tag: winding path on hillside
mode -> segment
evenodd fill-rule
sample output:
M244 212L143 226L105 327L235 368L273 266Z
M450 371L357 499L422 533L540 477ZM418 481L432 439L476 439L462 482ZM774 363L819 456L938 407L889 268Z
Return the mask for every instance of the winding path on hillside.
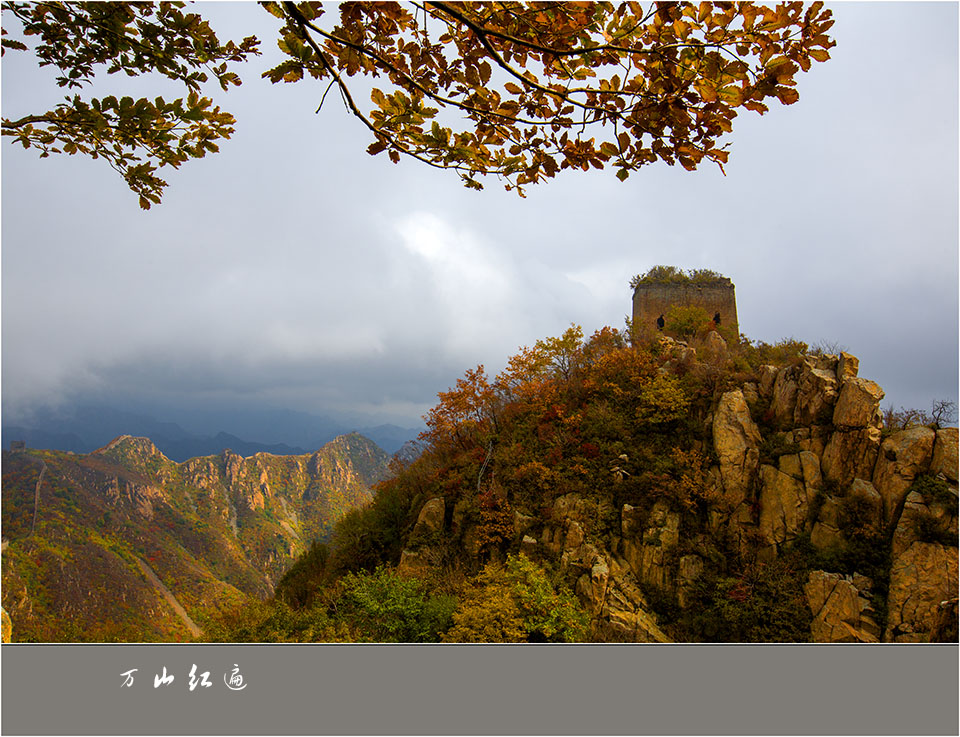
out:
M202 633L201 629L195 624L186 611L173 594L163 583L145 561L138 557L137 560L142 570L146 576L171 606L190 631L193 637L199 637Z

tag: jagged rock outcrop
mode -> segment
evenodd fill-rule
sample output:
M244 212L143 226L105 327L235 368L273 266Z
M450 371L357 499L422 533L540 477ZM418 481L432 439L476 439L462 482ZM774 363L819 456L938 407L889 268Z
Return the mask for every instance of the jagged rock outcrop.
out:
M436 565L440 559L440 554L431 543L444 528L445 504L443 497L436 497L427 501L421 508L410 539L410 544L402 550L401 557L398 567L399 572L411 575L416 575Z
M785 366L764 365L734 383L732 370L742 359L711 332L696 347L662 336L651 356L657 376L681 376L702 393L691 404L682 446L657 435L657 427L631 428L632 438L612 442L640 445L642 462L619 449L598 460L599 442L581 442L576 430L589 413L596 434L596 417L616 414L608 406L563 408L573 430L556 433L550 425L557 407L532 427L548 448L589 480L588 489L572 473L559 485L547 461L527 464L543 470L534 488L527 472L514 475L517 487L510 499L513 538L499 546L540 560L572 589L591 618L594 638L659 642L691 625L709 634L698 608L711 608L710 617L734 619L723 624L725 636L738 636L740 623L758 611L752 596L781 607L777 632L821 642L920 641L947 630L943 603L956 599L958 430L917 427L891 433L882 427L880 385L859 376L859 360L850 353L789 355ZM465 494L454 503L449 532L461 552L481 564L479 543L476 501ZM607 395L619 403L644 402L634 387L618 386ZM439 522L446 508L438 498L423 507L412 538L420 536L429 505ZM400 566L411 570L425 564L424 551L408 546ZM629 424L629 408L617 407L617 421ZM600 465L613 471L613 479L597 474ZM570 447L561 454L559 436Z
M844 430L871 427L880 427L881 423L880 402L885 394L878 384L872 381L857 377L848 377L844 381L838 397L832 419L833 425L840 430Z
M782 471L767 464L760 467L760 478L761 486L759 524L761 534L766 545L775 549L782 544L795 539L804 530L812 495L803 482L803 478Z
M932 461L930 465L930 473L937 475L942 474L945 479L954 484L958 483L958 466L960 462L958 458L958 433L960 429L954 427L937 429Z
M909 548L894 559L891 569L887 608L887 624L883 637L883 642L925 642L938 621L941 603L957 597L958 563L958 551L956 547L918 541L911 544Z
M850 576L822 571L812 571L805 587L805 592L813 617L810 631L815 642L879 642L880 632L869 597L873 582L864 576Z
M883 499L885 520L888 525L894 525L900 513L908 491L916 477L930 467L936 435L935 431L927 427L914 427L894 434L883 441L872 479L873 484Z
M730 502L736 504L751 499L759 462L759 446L761 442L760 432L752 418L741 390L736 390L723 394L713 418L713 435L714 449L719 459L719 468L725 497Z
M805 426L830 422L838 396L838 383L836 373L836 360L829 356L811 356L804 359L797 383L796 401L793 420L794 425Z

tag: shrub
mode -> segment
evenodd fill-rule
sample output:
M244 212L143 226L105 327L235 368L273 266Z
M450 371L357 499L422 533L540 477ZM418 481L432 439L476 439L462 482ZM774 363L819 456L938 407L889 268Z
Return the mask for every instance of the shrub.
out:
M927 505L936 505L940 506L951 515L956 515L958 510L958 498L956 493L952 491L948 483L942 479L930 474L921 474L915 480L909 490L919 492Z
M701 605L690 609L684 619L685 627L697 640L719 642L809 642L812 617L803 589L806 577L806 569L785 558L778 558L771 562L749 566L740 576L726 576L712 579L708 576L700 580Z
M671 305L666 314L664 331L685 340L689 340L713 326L713 322L707 312L703 308L695 306L687 306Z
M631 288L635 289L642 284L678 284L682 283L705 284L716 283L726 279L717 272L707 269L693 269L685 271L674 266L662 265L656 265L644 274L632 277L630 283Z
M452 615L456 605L455 597L443 594L430 595L419 579L402 577L393 570L379 566L374 573L350 573L340 580L340 594L332 604L337 617L357 630L363 639L378 642L435 642L452 623Z
M486 569L480 577L480 585L472 587L463 599L453 615L454 625L442 636L444 642L480 642L484 643L523 642L527 637L522 616L511 591L509 584L500 576L492 575L492 571Z
M508 556L505 566L494 562L487 565L475 581L475 587L467 594L453 616L454 625L444 637L444 641L483 642L574 642L583 640L588 632L589 618L568 588L553 586L545 570L522 554Z
M760 462L766 464L775 465L780 456L785 455L791 455L799 453L802 450L798 444L787 442L785 433L781 432L776 432L766 437L761 443L759 450L760 458Z
M949 519L945 516L939 517L924 509L913 518L913 527L918 539L922 542L934 543L946 546L957 546L957 536L949 530Z
M657 374L654 378L645 384L639 395L635 415L638 421L644 424L662 424L676 421L686 416L691 402L689 397L678 379L674 376Z
M200 619L205 641L238 643L247 642L346 642L352 639L349 631L346 627L331 620L321 605L295 610L281 600L265 602L249 602L214 617L201 615Z
M590 620L570 590L562 587L556 590L543 569L523 555L507 556L506 575L515 599L522 614L525 628L531 641L574 642L584 639Z

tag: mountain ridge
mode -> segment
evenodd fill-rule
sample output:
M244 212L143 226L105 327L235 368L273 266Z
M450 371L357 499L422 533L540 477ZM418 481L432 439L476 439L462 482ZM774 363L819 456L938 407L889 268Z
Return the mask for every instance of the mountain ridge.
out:
M188 431L178 423L158 420L149 414L119 410L105 405L78 405L71 410L55 413L48 410L37 411L29 421L3 422L2 433L6 447L12 441L24 441L29 447L85 453L95 451L120 434L148 437L171 459L181 462L193 457L218 453L228 447L248 455L260 451L273 452L280 455L302 455L310 452L309 448L319 448L340 435L358 432L374 441L388 453L396 452L404 443L416 438L420 430L387 423L376 425L341 422L317 415L283 411L246 414L240 412L222 419L222 424L238 428L234 430L222 429L211 432ZM246 440L241 436L247 432L263 436L268 439ZM297 420L283 429L283 417ZM193 418L194 425L201 419Z
M145 571L148 567L194 622L201 622L222 607L270 595L283 572L313 541L325 539L337 518L370 500L372 486L386 476L389 456L370 440L356 433L340 436L314 452L297 456L258 453L245 457L231 451L175 462L165 456L149 438L120 435L90 454L35 450L3 451L3 606L13 619L14 641L185 641L197 636Z

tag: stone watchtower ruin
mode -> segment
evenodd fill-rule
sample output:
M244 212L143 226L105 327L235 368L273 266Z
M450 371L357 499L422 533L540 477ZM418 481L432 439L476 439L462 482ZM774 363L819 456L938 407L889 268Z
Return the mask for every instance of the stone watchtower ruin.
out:
M655 268L644 277L638 279L633 293L633 324L642 329L655 328L660 315L667 315L671 306L686 307L701 307L710 318L719 313L720 325L724 332L731 331L734 336L739 336L739 331L734 284L729 278L712 274L705 276L700 272L694 272L690 275L675 271L667 280L654 277Z

